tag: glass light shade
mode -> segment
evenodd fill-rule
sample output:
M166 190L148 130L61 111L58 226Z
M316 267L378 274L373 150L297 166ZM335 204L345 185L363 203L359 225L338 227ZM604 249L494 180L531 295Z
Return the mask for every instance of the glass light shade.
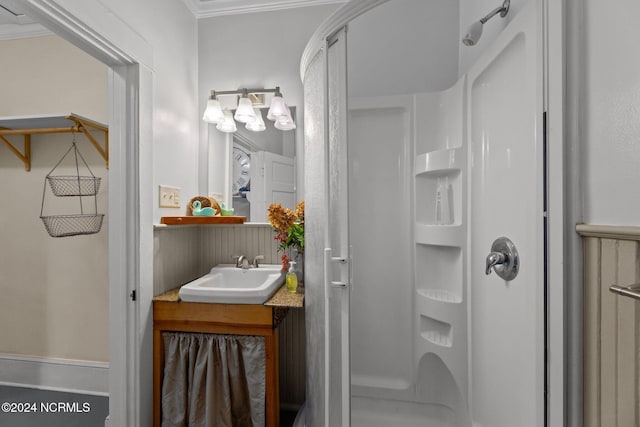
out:
M231 133L237 131L237 129L236 124L230 111L226 110L225 112L224 110L224 120L220 121L216 127L216 129L217 129L223 132Z
M256 115L254 120L246 124L246 129L256 132L263 131L267 128L266 127L264 121L262 117L262 114L260 110L256 110Z
M296 126L291 116L289 107L286 107L286 114L282 116L278 117L273 126L277 129L285 131L296 129Z
M272 100L267 114L267 118L272 121L278 119L278 118L287 114L287 109L286 105L282 96L277 96L277 95L272 98Z
M220 102L216 99L209 99L203 116L203 120L210 123L218 123L224 119L224 115L221 106Z
M247 123L253 121L255 118L256 114L253 108L251 101L246 97L242 97L239 101L234 117L236 121L243 123Z

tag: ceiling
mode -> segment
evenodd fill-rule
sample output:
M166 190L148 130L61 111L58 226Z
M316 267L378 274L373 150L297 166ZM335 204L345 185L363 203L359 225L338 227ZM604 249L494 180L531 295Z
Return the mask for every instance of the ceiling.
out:
M247 13L270 11L327 4L343 3L348 0L182 0L196 18L202 18ZM4 0L0 0L0 40L28 37L50 34L50 32L26 16L20 6L20 2Z

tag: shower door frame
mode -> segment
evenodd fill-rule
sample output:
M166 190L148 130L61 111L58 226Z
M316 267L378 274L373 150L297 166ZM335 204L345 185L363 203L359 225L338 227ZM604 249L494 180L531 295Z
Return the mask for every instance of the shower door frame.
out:
M325 362L325 398L327 403L325 409L325 420L328 425L350 426L351 407L350 325L351 263L349 222L347 128L347 30L346 26L339 29L326 38L324 47L325 57L324 81L325 87L325 176L327 216L324 259L325 314L325 343L327 355ZM333 70L330 61L332 49L338 51L339 60L336 71L338 78L336 84L337 100L332 97L331 75ZM331 120L334 115L339 119L335 123ZM337 299L337 304L332 304L331 299ZM339 406L339 410L328 410Z
M564 177L565 167L565 99L563 94L565 83L565 18L566 0L557 1L539 0L542 8L543 78L543 106L546 116L545 186L547 199L545 256L544 261L546 266L545 277L547 285L545 295L545 369L546 373L545 406L545 426L563 426L566 419L579 421L581 410L578 403L581 392L580 377L574 373L580 371L581 362L577 359L570 362L575 366L567 375L569 361L565 347L565 333L580 333L581 327L574 319L570 325L565 318L565 313L575 305L565 298L565 276L575 280L565 265L565 258L577 259L570 246L565 246L572 228L571 218L565 217L565 210L574 211L578 201L570 181ZM313 34L302 56L300 70L303 82L307 66L311 63L318 51L326 49L328 37L345 26L352 20L369 10L389 0L351 0L326 20ZM329 414L329 386L325 384L324 401L313 404L324 408L324 413ZM574 360L579 350L569 349ZM565 194L572 195L570 201L565 204ZM324 347L325 359L331 356ZM323 424L328 426L328 417ZM325 50L325 69L327 59ZM325 306L325 317L328 312Z

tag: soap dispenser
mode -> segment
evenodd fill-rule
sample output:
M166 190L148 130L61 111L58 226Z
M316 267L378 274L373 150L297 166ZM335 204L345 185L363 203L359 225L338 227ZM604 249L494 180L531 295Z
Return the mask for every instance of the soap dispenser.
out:
M297 288L298 282L297 275L295 271L295 266L296 262L294 261L290 261L289 264L290 266L288 271L286 275L286 287L288 291L292 293L296 293L297 292Z

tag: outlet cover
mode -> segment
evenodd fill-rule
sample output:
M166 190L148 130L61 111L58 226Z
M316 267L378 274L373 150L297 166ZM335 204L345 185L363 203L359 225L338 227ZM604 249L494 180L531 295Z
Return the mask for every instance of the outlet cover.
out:
M180 187L175 187L163 185L159 185L159 206L166 208L180 208Z

